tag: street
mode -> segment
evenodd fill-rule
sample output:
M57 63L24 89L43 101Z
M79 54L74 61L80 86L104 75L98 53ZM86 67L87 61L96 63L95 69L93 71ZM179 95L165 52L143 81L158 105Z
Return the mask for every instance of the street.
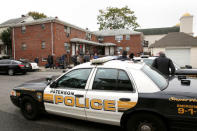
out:
M10 92L14 87L23 83L30 80L42 78L51 75L60 75L61 71L56 72L54 71L47 71L45 72L28 72L27 75L21 75L9 76L5 74L0 74L0 89L1 87L0 96L0 119L1 117L0 124L0 130L3 131L32 131L36 130L37 131L55 131L53 130L62 131L60 130L69 131L109 131L116 130L118 131L122 129L119 127L102 124L94 123L75 119L58 116L51 115L47 114L43 114L38 121L30 121L25 119L22 115L19 108L18 108L12 104L9 97L10 97Z

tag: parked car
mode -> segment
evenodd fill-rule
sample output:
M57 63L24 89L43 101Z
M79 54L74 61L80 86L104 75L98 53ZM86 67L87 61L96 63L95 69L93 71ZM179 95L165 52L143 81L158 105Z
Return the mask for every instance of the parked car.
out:
M34 120L40 116L39 114L45 112L68 117L114 125L121 126L127 131L142 131L146 130L151 131L167 131L171 128L179 128L197 129L196 120L197 122L197 92L196 87L197 83L197 79L183 79L175 77L175 76L170 79L166 79L160 74L142 62L136 62L129 60L121 61L123 60L115 60L103 58L99 58L89 62L76 66L60 76L54 81L49 78L45 82L41 81L28 82L16 87L11 91L10 96L12 102L21 109L23 116L28 119Z
M30 66L28 71L34 71L39 70L39 67L37 63L35 62L24 59L22 59L18 60L24 63L29 64L29 66Z
M30 62L30 71L35 71L39 70L39 67L37 63L35 62L31 62L30 60L29 64Z
M194 77L197 77L197 69L192 69L192 67L188 65L185 66L185 68L182 68L178 66L174 61L173 63L175 67L175 74L178 75L186 75ZM135 57L134 60L139 61L145 62L147 65L152 66L152 64L154 60L155 59L158 57Z
M29 64L23 63L19 61L15 60L5 59L1 60L0 61L0 72L3 73L8 73L10 75L14 75L15 73L19 73L26 74L26 73L29 68Z

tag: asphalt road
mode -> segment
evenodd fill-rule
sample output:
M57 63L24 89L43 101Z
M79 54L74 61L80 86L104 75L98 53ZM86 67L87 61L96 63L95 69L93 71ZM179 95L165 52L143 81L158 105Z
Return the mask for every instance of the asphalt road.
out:
M57 72L53 71L51 72L30 72L26 75L22 75L10 76L2 74L0 74L0 131L51 131L55 131L53 130L60 131L111 131L120 131L121 129L120 127L107 125L84 121L75 119L58 116L46 114L42 115L39 120L35 121L30 121L25 119L22 115L19 108L15 107L11 102L9 96L10 92L14 87L23 83L30 80L42 78L51 75L59 75L62 73L59 71Z

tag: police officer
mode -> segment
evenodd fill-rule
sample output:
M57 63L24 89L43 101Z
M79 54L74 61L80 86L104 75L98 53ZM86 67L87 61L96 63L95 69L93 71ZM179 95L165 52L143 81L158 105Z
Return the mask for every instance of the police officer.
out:
M154 60L152 66L158 70L163 74L168 77L170 75L174 75L175 71L175 68L173 63L171 59L167 58L165 55L165 53L161 52L159 52L159 57Z

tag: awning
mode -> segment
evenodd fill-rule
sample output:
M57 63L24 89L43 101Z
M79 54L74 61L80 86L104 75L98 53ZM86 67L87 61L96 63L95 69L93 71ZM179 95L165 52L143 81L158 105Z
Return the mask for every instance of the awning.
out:
M74 42L81 43L93 45L100 46L106 46L102 43L100 43L92 41L82 39L78 38L73 38L69 41Z
M105 46L116 46L116 44L112 43L104 43Z

